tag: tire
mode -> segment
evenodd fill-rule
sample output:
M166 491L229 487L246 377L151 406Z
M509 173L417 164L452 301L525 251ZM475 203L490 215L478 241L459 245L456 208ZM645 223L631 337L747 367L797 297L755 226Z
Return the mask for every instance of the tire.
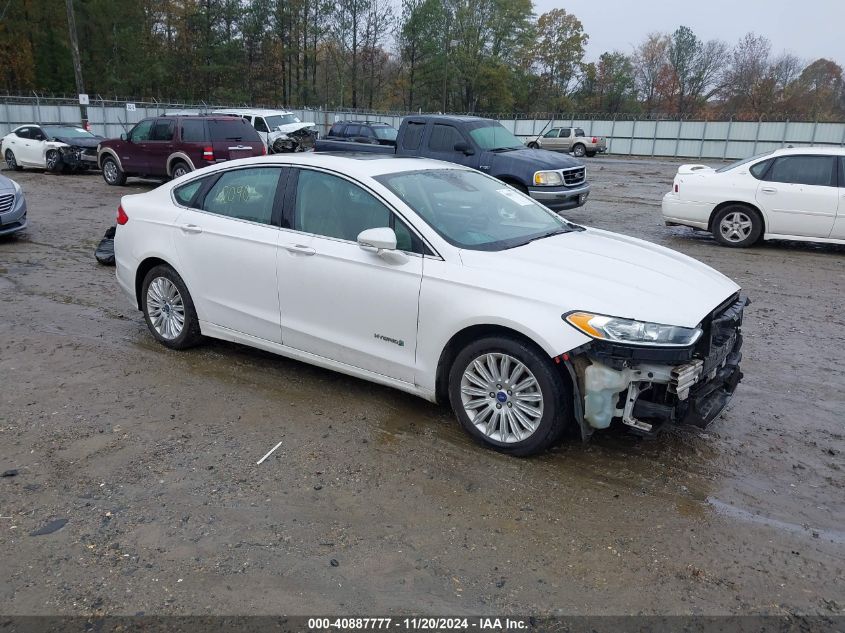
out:
M586 154L586 156L591 158L596 156L596 152L594 151L587 151Z
M106 183L112 186L121 186L125 184L126 180L126 175L120 168L114 158L110 157L107 157L103 159L101 167L102 169L103 177Z
M189 165L183 161L179 160L174 162L171 169L171 177L174 179L178 178L192 171Z
M757 210L745 205L735 204L724 207L714 216L711 226L712 233L716 241L723 246L738 248L743 248L752 246L761 238L764 226L762 218Z
M539 149L539 145L537 142L533 141L528 143L527 147L531 149Z
M150 331L159 342L172 349L182 350L194 346L200 342L202 338L198 318L189 291L181 278L170 266L160 265L151 269L147 274L142 284L141 305L145 320ZM180 314L182 319L181 328L179 322Z
M586 149L584 145L579 143L574 145L571 151L577 157L584 157L586 153Z
M4 156L6 164L8 169L14 171L21 171L24 169L16 161L16 159L11 149L7 149Z
M491 449L515 456L529 456L542 452L559 441L572 420L571 395L568 388L550 360L529 344L512 338L495 336L472 342L459 352L450 369L448 391L451 405L462 427L474 440ZM521 385L521 393L507 388ZM533 384L525 384L532 379Z
M66 170L60 152L55 149L47 151L46 156L46 169L51 173L61 173Z

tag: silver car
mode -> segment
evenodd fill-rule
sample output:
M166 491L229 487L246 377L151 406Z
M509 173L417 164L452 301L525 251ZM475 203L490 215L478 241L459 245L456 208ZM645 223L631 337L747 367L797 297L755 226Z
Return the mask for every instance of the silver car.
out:
M22 189L17 183L0 174L0 236L10 235L26 228L27 224L27 208L25 198Z

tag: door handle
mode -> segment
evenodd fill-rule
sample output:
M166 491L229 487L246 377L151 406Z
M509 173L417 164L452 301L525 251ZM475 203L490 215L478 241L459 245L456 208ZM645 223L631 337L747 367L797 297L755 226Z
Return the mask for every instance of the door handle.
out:
M774 194L778 191L776 188L768 187L764 187L760 189L762 193L770 194Z
M192 234L197 234L202 233L203 229L197 225L191 224L187 224L180 227L183 233Z
M305 245L295 244L297 245L283 245L283 247L290 252L293 253L309 256L316 254L315 249Z

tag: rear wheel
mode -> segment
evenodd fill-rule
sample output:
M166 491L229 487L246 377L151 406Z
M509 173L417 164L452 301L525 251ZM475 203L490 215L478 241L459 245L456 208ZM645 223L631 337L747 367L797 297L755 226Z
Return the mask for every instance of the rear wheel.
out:
M45 157L47 170L53 173L58 173L63 172L64 166L60 152L54 149L47 152Z
M572 147L572 153L577 157L583 157L586 153L586 149L584 145L580 143L577 144Z
M183 161L178 161L173 164L171 171L172 178L175 179L180 177L192 171L188 165Z
M23 169L16 161L16 159L11 149L6 150L4 158L8 169L14 171L20 171Z
M741 248L751 246L759 240L763 232L763 220L757 211L744 205L729 205L720 210L713 219L712 232L717 242L725 246Z
M516 456L527 456L542 452L560 439L571 418L569 391L549 359L527 343L506 337L489 337L469 344L457 356L451 367L449 377L449 395L451 405L461 425L475 440L492 449Z
M115 159L111 157L105 157L101 165L102 169L103 177L106 183L113 186L121 186L125 184L126 180L126 175L119 167Z
M191 297L183 280L170 266L160 265L151 269L147 274L142 285L141 303L145 320L153 336L162 344L173 349L185 349L195 345L202 339L198 319Z

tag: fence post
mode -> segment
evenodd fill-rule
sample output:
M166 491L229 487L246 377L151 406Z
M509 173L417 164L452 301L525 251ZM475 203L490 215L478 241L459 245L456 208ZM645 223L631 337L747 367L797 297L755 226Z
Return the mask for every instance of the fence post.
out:
M103 136L109 139L107 120L107 114L104 100L101 95L97 94L97 98L101 101L101 120L103 131Z
M40 110L40 106L36 110L36 105L38 102L38 95L34 90L33 93L35 96L35 102L32 103L32 107L33 119L36 123L40 123L39 116Z
M657 128L659 123L658 119L653 121L654 126L653 130L654 129L652 142L651 157L655 157L656 146L657 132Z
M706 136L706 133L708 125L708 121L706 118L704 122L704 127L702 132L702 136L700 141L699 154L698 156L699 160L702 159L703 153L703 148Z
M7 132L10 133L13 128L10 115L9 110L8 98L4 98L3 102L5 115L5 122L8 129ZM845 136L842 137L845 139Z
M758 120L756 129L754 145L752 153L752 157L758 153L757 150L759 139L760 131L762 123L762 114Z
M840 145L843 146L845 146L845 125L843 125L843 131L842 133Z
M678 157L680 138L681 138L682 124L682 120L679 114L678 127L678 131L676 137L676 143L674 153L674 157Z
M633 152L633 146L636 135L636 129L637 119L634 119L632 126L632 130L631 135L629 146L629 151L628 155L631 156Z
M787 117L784 127L782 138L782 146L783 148L786 144L787 133L788 127L790 123L790 119L788 118Z
M616 123L617 115L615 112L612 121L610 136L608 143L608 153L612 153L611 148L612 144L614 140L614 132Z
M727 157L727 152L729 143L731 139L731 132L733 120L733 116L730 116L729 122L723 149L723 162Z
M817 117L814 123L813 133L812 135L811 146L815 146L818 126L818 121Z

